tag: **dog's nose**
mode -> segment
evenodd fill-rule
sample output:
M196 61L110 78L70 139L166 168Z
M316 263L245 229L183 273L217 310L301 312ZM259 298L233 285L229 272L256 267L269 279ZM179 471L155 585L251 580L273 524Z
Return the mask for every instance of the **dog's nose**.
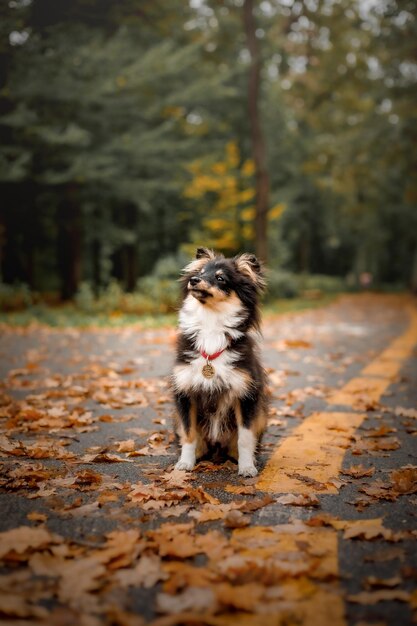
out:
M190 281L191 286L194 286L198 284L201 280L199 277L195 276L193 276L192 278L191 276L189 283Z

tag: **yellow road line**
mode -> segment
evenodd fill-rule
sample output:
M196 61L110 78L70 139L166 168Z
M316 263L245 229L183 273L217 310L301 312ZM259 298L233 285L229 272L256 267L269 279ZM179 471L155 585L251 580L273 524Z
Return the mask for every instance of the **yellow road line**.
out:
M375 406L383 394L390 385L401 367L402 363L397 360L395 368L390 366L390 375L385 376L379 375L378 377L364 376L360 376L352 379L340 389L330 394L327 400L328 405L341 405L356 408L366 408L366 406ZM370 365L374 368L378 368L379 371L386 371L383 364L375 360Z
M366 413L344 412L323 412L314 413L303 421L275 450L261 474L257 483L257 488L264 491L278 493L337 493L337 488L331 481L339 475L349 440L364 419ZM406 331L392 342L385 350L362 370L361 375L351 380L339 390L332 393L328 399L329 406L342 406L362 411L378 402L385 391L392 383L417 343L417 310L411 305L406 307L409 317L409 325Z
M364 418L363 414L355 413L332 413L321 412L314 413L301 424L276 450L263 471L257 484L259 490L283 493L338 493L337 487L329 482L332 478L338 478L340 466L340 454L344 455L345 450L349 445L349 438L352 432L360 425ZM304 478L297 478L296 474Z

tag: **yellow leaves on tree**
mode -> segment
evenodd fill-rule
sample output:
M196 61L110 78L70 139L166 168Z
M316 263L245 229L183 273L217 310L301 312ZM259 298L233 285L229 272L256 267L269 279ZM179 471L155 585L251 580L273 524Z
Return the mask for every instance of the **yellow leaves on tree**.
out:
M245 247L253 242L255 210L254 203L255 196L254 175L255 170L253 161L250 159L243 161L236 141L231 141L226 144L224 152L224 159L214 163L208 163L201 160L195 161L187 167L192 177L184 192L184 197L194 201L201 216L201 227L194 231L192 245L203 242L207 246L230 253ZM279 203L269 211L269 219L278 219L286 206Z

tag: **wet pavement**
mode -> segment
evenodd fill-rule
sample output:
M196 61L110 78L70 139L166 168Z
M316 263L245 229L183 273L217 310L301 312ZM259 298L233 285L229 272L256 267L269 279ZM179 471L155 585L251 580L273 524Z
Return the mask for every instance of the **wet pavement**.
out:
M191 474L172 471L178 452L172 426L173 409L168 379L173 359L175 329L142 330L136 327L115 330L93 329L3 328L0 343L1 402L0 407L0 620L13 624L133 625L151 622L160 626L171 624L228 624L411 625L417 610L416 490L417 362L417 303L405 296L364 294L342 297L328 307L291 315L268 317L264 323L263 361L269 375L271 395L270 423L258 453L259 476L252 480L238 477L235 463L222 457L204 459Z

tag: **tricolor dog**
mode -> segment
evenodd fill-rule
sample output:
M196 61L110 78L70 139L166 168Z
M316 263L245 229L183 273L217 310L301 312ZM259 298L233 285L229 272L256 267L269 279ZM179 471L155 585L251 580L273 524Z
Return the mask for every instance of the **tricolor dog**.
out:
M175 468L182 470L192 470L198 458L205 454L213 444L218 444L237 460L239 475L256 476L255 455L257 444L266 424L265 373L260 362L258 344L260 319L258 301L265 284L261 265L254 255L242 254L233 258L226 258L205 248L198 248L195 259L183 271L181 279L183 300L179 315L179 331L175 364L172 378L177 412L177 430L181 445L181 454Z

